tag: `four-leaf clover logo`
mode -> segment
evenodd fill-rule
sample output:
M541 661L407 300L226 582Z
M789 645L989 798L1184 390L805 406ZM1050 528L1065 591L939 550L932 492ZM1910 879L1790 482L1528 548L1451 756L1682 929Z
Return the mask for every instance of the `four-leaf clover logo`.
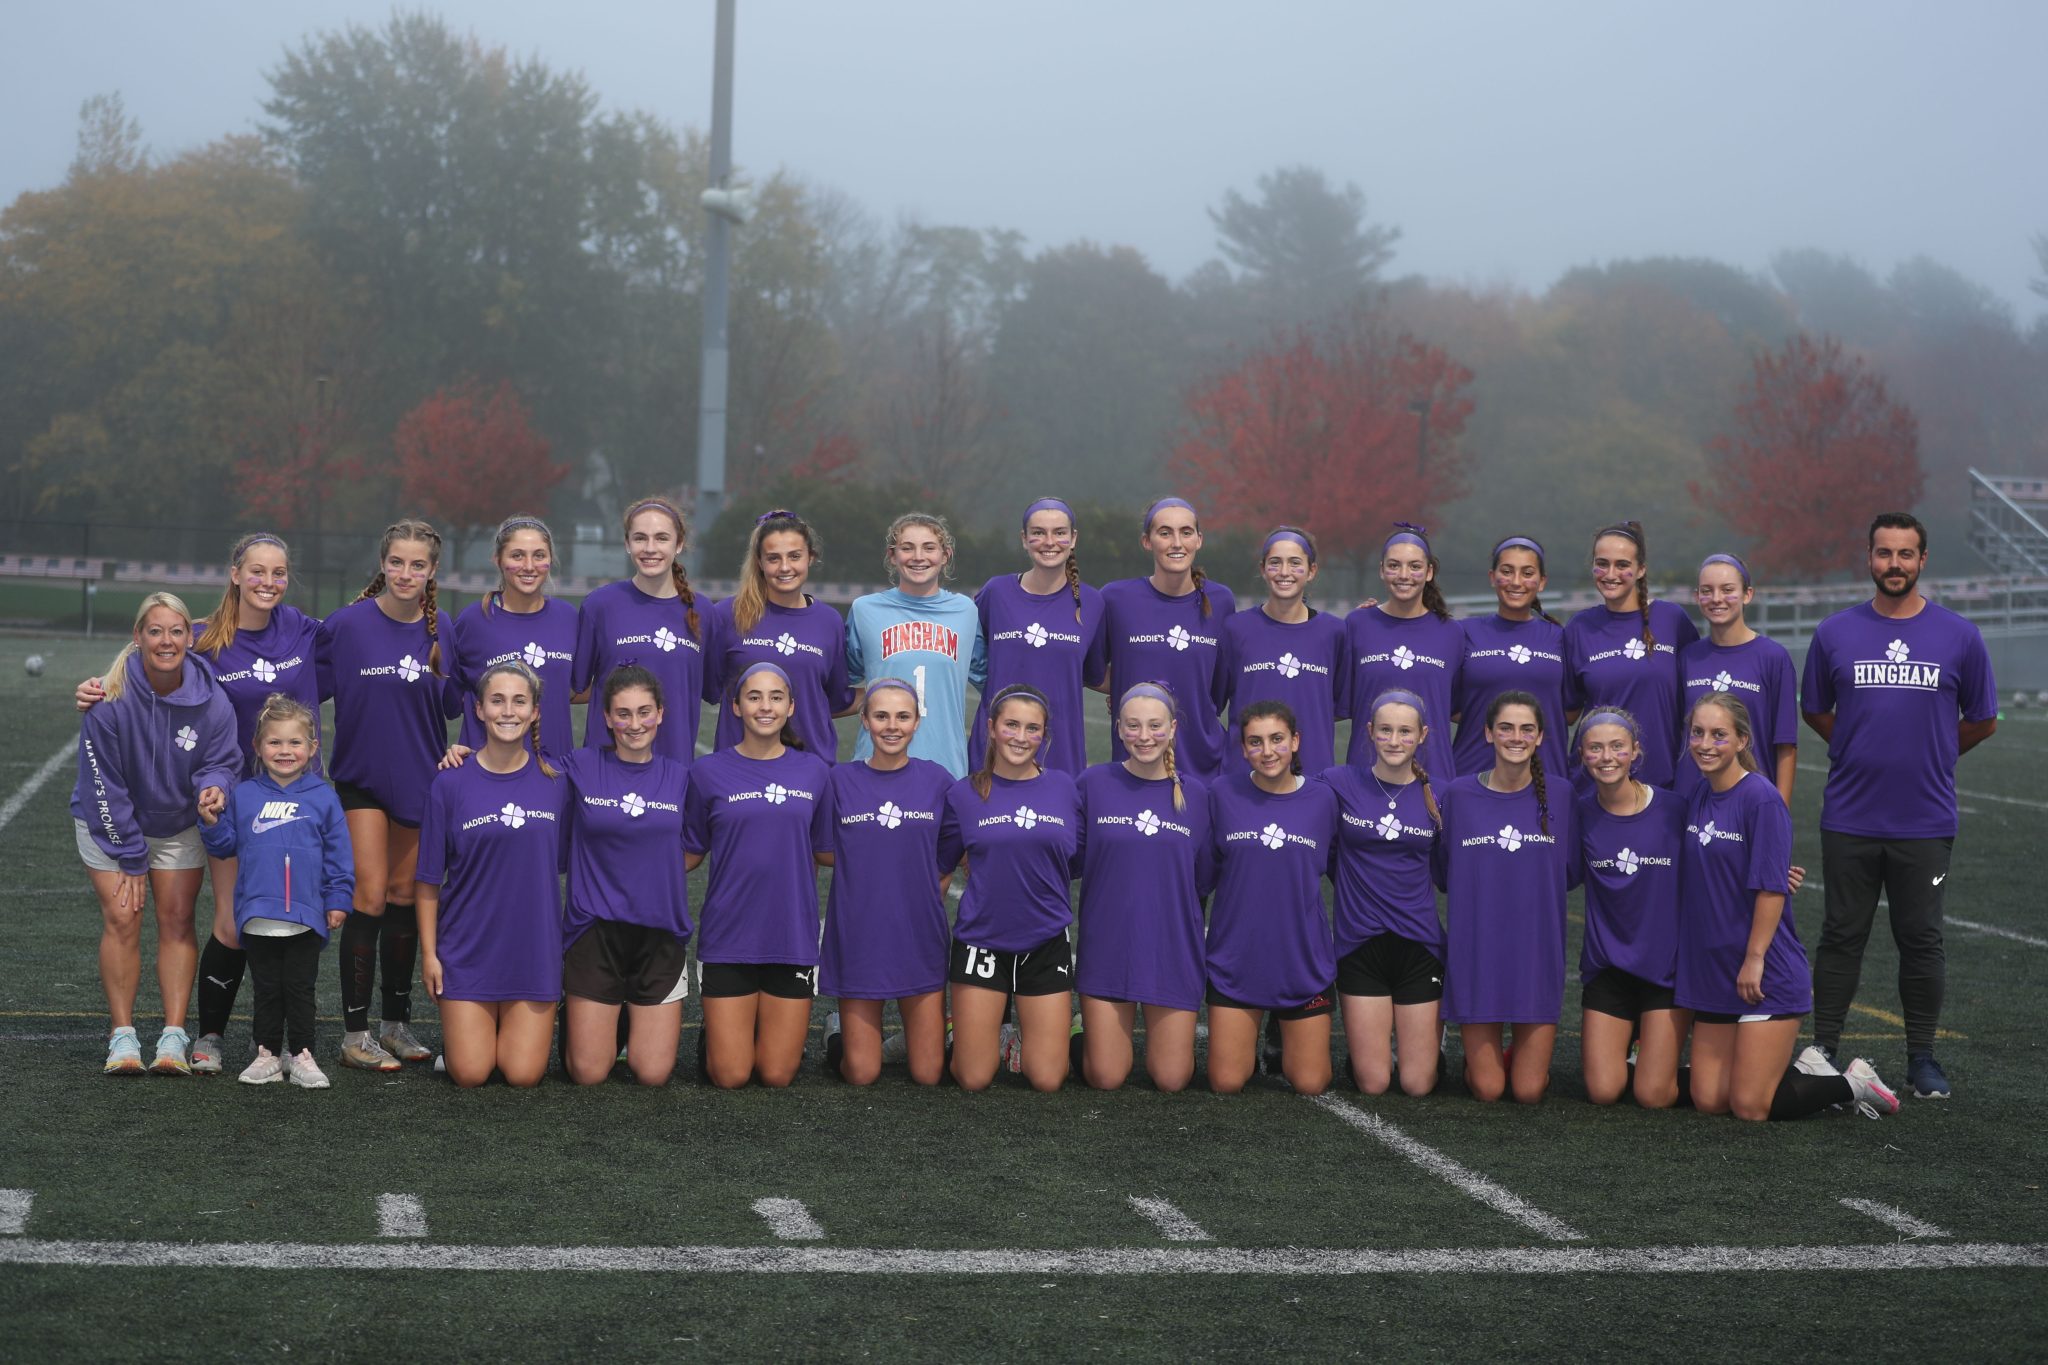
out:
M1646 648L1639 635L1631 638L1624 644L1623 651L1624 655L1631 660L1639 660L1646 656Z
M530 641L521 649L521 657L528 667L537 670L545 664L546 660L545 652L537 642Z
M665 626L660 626L653 636L655 645L664 652L672 652L680 642L680 638Z
M1716 691L1727 692L1732 686L1734 681L1731 674L1724 669L1718 673L1713 680L1713 686Z
M1395 665L1402 670L1412 669L1417 660L1417 656L1405 645L1401 645L1394 650L1391 657Z
M1893 663L1902 663L1906 661L1910 652L1909 648L1901 639L1895 639L1886 646L1886 659Z
M772 804L782 804L787 800L788 790L778 783L771 783L766 788L764 792L765 799Z
M1167 637L1168 644L1176 651L1184 651L1190 647L1192 639L1189 633L1181 626L1177 624L1170 628Z
M423 670L421 663L409 654L405 654L398 663L397 668L398 675L408 683L417 680Z
M1616 862L1627 875L1634 876L1640 866L1638 857L1631 849L1625 847L1616 855Z
M785 632L777 637L774 646L779 653L786 656L794 653L799 644L791 634Z
M1509 658L1518 665L1525 664L1533 657L1532 653L1525 645L1515 644L1508 649L1507 653Z
M1134 823L1137 829L1144 835L1149 837L1155 835L1161 827L1161 822L1153 811L1146 809L1138 814L1135 818Z
M885 800L879 808L876 822L886 829L897 829L902 823L902 809L893 802Z
M182 750L189 752L196 747L197 737L195 729L190 724L180 728L176 733L173 739L173 743Z
M251 664L251 674L261 682L268 683L275 680L277 673L275 666L269 661L259 657Z
M1384 840L1397 840L1401 831L1400 821L1394 813L1389 812L1382 815L1375 826Z
M1260 841L1270 849L1277 850L1283 847L1286 841L1285 831L1276 823L1267 825L1261 832Z
M1709 844L1718 831L1714 823L1710 820L1705 826L1698 831L1698 841L1703 847Z
M521 828L526 821L527 816L521 807L513 803L506 803L499 812L499 822L514 830Z
M637 793L629 792L620 799L620 805L629 817L636 818L643 816L646 809L646 803Z
M1020 806L1016 811L1013 817L1014 824L1025 830L1033 829L1039 818L1038 813L1028 806Z
M1043 625L1034 621L1027 626L1024 632L1024 638L1033 648L1042 648L1048 641L1049 635Z
M1518 851L1523 841L1523 834L1511 824L1503 827L1496 836L1497 844L1511 853Z
M1282 654L1277 663L1277 669L1284 677L1292 679L1298 676L1301 671L1301 661L1290 652Z

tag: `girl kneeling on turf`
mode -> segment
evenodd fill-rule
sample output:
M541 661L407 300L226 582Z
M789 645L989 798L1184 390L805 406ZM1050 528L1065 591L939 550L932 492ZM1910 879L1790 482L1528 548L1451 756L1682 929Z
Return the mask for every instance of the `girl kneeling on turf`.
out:
M1579 881L1579 855L1572 800L1551 800L1541 750L1544 743L1543 713L1534 695L1509 689L1494 697L1483 720L1494 758L1491 768L1453 781L1439 798L1443 821L1432 864L1436 884L1447 893L1444 1018L1461 1026L1467 1085L1474 1097L1491 1103L1511 1090L1518 1103L1539 1103L1546 1093L1563 993L1567 891ZM1512 1074L1503 1035L1513 1025Z
M1793 1057L1802 1017L1812 1009L1811 974L1788 904L1792 833L1789 811L1777 790L1756 768L1750 718L1743 703L1728 693L1710 693L1694 704L1689 719L1689 752L1704 779L1689 808L1682 872L1676 997L1678 1006L1695 1011L1690 1092L1697 1110L1752 1120L1800 1118L1851 1101L1872 1114L1897 1112L1898 1102L1867 1060L1857 1058L1839 1072L1816 1046Z
M1644 754L1642 731L1633 715L1616 707L1601 707L1581 721L1575 750L1593 785L1576 799L1585 893L1585 923L1579 971L1582 988L1582 1056L1587 1097L1595 1104L1613 1104L1632 1089L1637 1103L1646 1108L1670 1108L1685 1092L1679 1060L1692 1018L1674 1000L1679 910L1679 873L1685 822L1685 807L1669 788L1650 785L1638 777ZM1631 1069L1630 1044L1638 1043L1638 1054Z
M1390 1038L1399 1045L1399 1083L1407 1095L1430 1094L1439 1079L1444 942L1429 866L1442 819L1419 755L1430 734L1422 698L1403 689L1380 693L1360 725L1369 730L1376 757L1368 768L1340 764L1322 775L1338 798L1341 821L1337 846L1334 919L1338 987L1354 1081L1367 1094L1385 1094L1395 1077Z
M736 744L705 757L692 766L685 805L685 867L692 871L709 857L710 871L699 918L697 970L703 1009L704 1072L713 1085L731 1090L756 1079L768 1087L787 1087L800 1069L814 995L819 936L815 851L827 841L827 762L807 751L791 725L797 696L790 676L775 664L754 662L738 675L728 709L743 729Z
M318 746L317 720L310 708L282 694L272 694L256 718L253 747L260 773L237 784L219 816L202 809L203 841L212 857L238 860L234 892L234 929L243 945L254 990L253 1031L257 1053L238 1078L245 1084L265 1084L287 1079L301 1088L327 1088L329 1083L314 1056L315 998L320 958L331 929L339 928L351 912L354 862L345 817L335 791L312 770Z
M513 1087L537 1086L545 1073L562 986L562 908L559 873L562 822L569 789L539 750L540 682L522 662L491 665L478 679L473 705L486 738L467 763L437 772L427 793L416 874L423 977L441 1012L447 1074L462 1088L481 1086L496 1069Z
M937 864L952 775L936 761L910 756L908 751L919 724L919 701L913 684L898 678L877 678L868 684L861 717L870 751L865 759L833 766L828 784L827 823L830 841L820 841L817 862L833 869L820 952L819 990L839 999L839 1010L827 1018L825 1065L855 1085L875 1082L883 1060L882 1014L884 1001L896 998L904 1025L903 1044L913 1079L923 1086L939 1083L945 1063L945 989L950 932Z
M1080 807L1073 780L1065 773L1042 768L1036 758L1048 735L1049 704L1034 688L1012 684L991 702L989 746L982 769L952 785L947 800L951 824L942 836L938 866L951 871L965 854L971 872L957 914L949 972L955 1033L952 1072L961 1087L974 1091L989 1087L1001 1062L1003 1017L1008 1000L1015 997L1021 1069L1035 1090L1056 1090L1068 1074L1072 972L1069 887L1079 849Z
M1279 701L1260 701L1240 714L1242 749L1251 771L1231 773L1210 789L1211 839L1219 866L1206 944L1210 1029L1208 1071L1212 1091L1239 1092L1254 1073L1262 1013L1270 1012L1280 1019L1282 1070L1295 1091L1320 1095L1331 1083L1330 1016L1335 1007L1336 956L1320 885L1333 866L1339 815L1336 795L1327 784L1302 778L1297 750L1300 735L1291 709Z

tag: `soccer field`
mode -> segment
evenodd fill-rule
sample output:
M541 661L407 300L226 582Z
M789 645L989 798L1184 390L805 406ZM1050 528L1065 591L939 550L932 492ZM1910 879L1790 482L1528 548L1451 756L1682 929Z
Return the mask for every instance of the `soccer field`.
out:
M2018 712L1960 766L1964 819L1949 896L1949 993L1940 1052L1957 1094L1875 1123L1849 1114L1778 1126L1586 1104L1578 1080L1576 989L1568 992L1550 1099L1539 1108L1475 1104L1452 1075L1433 1097L1367 1099L1340 1082L1320 1101L1259 1081L1240 1097L1068 1088L1044 1097L1005 1077L986 1095L914 1087L899 1067L865 1091L824 1076L815 1041L801 1081L789 1091L718 1093L694 1082L694 1000L678 1080L654 1092L627 1083L460 1092L424 1069L389 1077L330 1067L331 1092L234 1084L248 1045L246 984L220 1078L103 1079L105 1020L94 955L99 921L70 832L75 680L103 665L112 645L17 637L0 641L0 857L0 1072L8 1080L0 1154L0 1267L8 1359L853 1357L1258 1358L1295 1354L1462 1358L1799 1356L2037 1358L2048 1317L2048 1106L2041 1080L2048 918L2033 862L2048 824L2048 716ZM1890 940L1877 930L1846 1043L1899 1084L1904 1060ZM1799 858L1817 871L1822 748L1807 744L1795 807ZM338 993L331 963L321 978L323 1054L339 1045ZM1810 949L1821 911L1811 880L1793 908ZM141 1033L153 1043L152 935L146 931ZM35 680L20 665L32 650L51 661ZM422 1035L437 1032L422 991Z

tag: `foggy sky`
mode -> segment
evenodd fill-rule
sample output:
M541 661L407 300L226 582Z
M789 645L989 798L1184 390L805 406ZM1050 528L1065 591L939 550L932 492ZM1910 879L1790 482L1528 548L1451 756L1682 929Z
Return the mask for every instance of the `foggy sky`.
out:
M1571 266L1653 255L1705 256L1761 272L1775 249L1812 246L1853 255L1880 275L1925 252L1994 290L2027 322L2042 312L2029 238L2048 229L2048 185L2034 140L2048 124L2048 6L2031 3L1756 3L1685 7L1628 3L1201 3L1188 1L738 0L735 157L744 169L787 171L850 195L879 219L1022 229L1034 250L1079 239L1135 246L1175 281L1216 254L1205 208L1276 166L1305 162L1364 189L1372 218L1403 229L1391 274L1541 290ZM77 108L91 94L121 91L156 154L172 154L260 124L265 70L314 28L385 21L389 4L336 0L313 6L198 0L166 5L69 0L11 7L0 68L0 202L61 181L74 148ZM445 0L426 7L483 40L585 74L607 109L646 108L674 124L709 127L711 0L596 0L573 9L554 0Z

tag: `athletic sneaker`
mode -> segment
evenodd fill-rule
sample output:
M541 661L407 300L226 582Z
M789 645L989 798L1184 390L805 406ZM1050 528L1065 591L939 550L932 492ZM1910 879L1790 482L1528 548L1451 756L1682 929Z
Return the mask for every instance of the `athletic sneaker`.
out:
M838 1074L843 1054L843 1045L840 1012L828 1012L823 1031L823 1053L825 1068L829 1074Z
M1909 1056L1907 1071L1907 1088L1916 1099L1947 1099L1951 1097L1952 1087L1943 1069L1930 1052Z
M193 1042L190 1058L190 1067L193 1074L219 1074L222 1070L222 1039L220 1034L204 1034Z
M403 1064L383 1048L368 1031L347 1033L341 1053L341 1059L344 1066L383 1072L399 1071Z
M103 1074L116 1075L142 1075L145 1070L142 1060L139 1040L136 1029L131 1026L115 1029L110 1038L108 1053L103 1069Z
M446 1063L445 1054L437 1054L434 1058L432 1068L435 1073L441 1074L445 1074L446 1070Z
M160 1035L154 1060L150 1068L153 1074L188 1076L193 1073L187 1054L191 1039L184 1029L176 1026L167 1026Z
M386 1021L380 1030L379 1043L384 1051L402 1063L422 1063L431 1059L433 1052L415 1037L405 1021Z
M908 1053L907 1036L903 1031L888 1035L882 1046L882 1058L884 1062L893 1063L906 1061Z
M292 1085L302 1088L313 1089L330 1088L329 1078L322 1072L309 1049L302 1049L289 1060L289 1080Z
M1851 1084L1858 1111L1871 1118L1898 1113L1900 1106L1899 1098L1882 1081L1870 1063L1863 1058L1855 1058L1839 1074Z
M1807 1045L1795 1059L1794 1068L1806 1075L1822 1077L1843 1074L1834 1064L1831 1054L1819 1045Z
M243 1084L258 1085L278 1082L284 1079L285 1069L284 1061L264 1047L259 1046L255 1059L240 1073L238 1080Z
M999 1037L999 1055L1000 1067L1015 1073L1022 1071L1021 1037L1016 1024L1006 1023L1001 1026Z
M1261 1075L1279 1076L1283 1074L1283 1052L1280 1022L1276 1014L1268 1012L1265 1023L1263 1046L1259 1056L1257 1070Z

